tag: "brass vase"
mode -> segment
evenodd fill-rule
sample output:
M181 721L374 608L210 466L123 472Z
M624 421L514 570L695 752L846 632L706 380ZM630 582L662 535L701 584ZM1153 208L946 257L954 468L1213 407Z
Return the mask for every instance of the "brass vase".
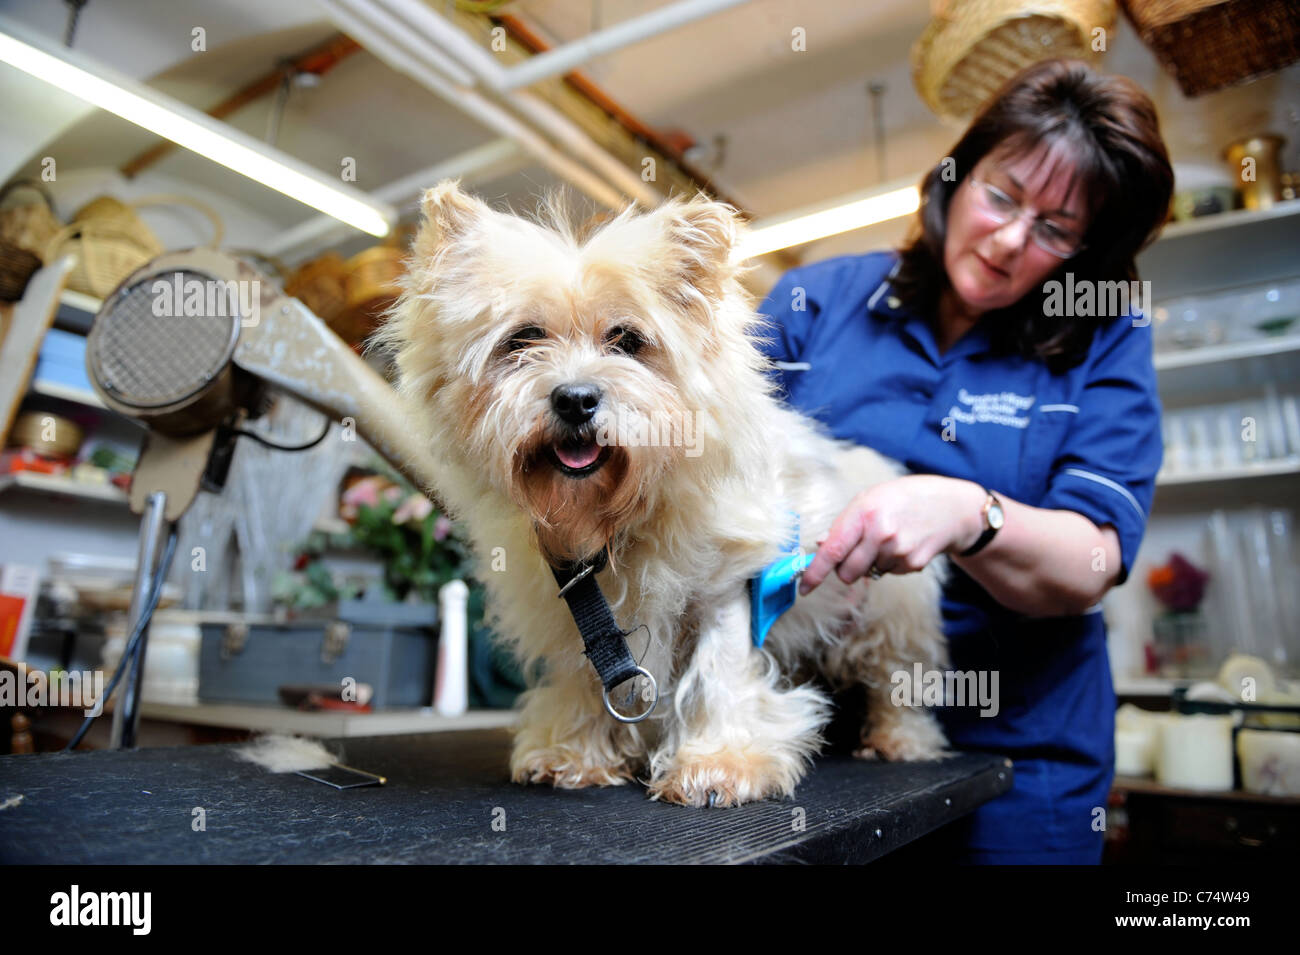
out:
M1224 157L1233 168L1233 173L1241 193L1244 207L1248 209L1267 209L1280 200L1282 195L1281 182L1280 151L1286 140L1277 134L1268 133L1243 138L1232 143L1224 150ZM1253 160L1253 168L1246 165L1246 160Z

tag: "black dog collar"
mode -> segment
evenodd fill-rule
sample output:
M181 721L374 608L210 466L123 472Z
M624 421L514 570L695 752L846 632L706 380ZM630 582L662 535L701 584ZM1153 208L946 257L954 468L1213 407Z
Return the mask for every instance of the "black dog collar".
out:
M631 632L620 629L596 580L596 576L608 563L607 548L602 548L593 560L574 562L551 568L560 589L560 596L567 602L584 643L584 651L595 668L602 683L602 697L606 709L614 718L626 723L639 722L650 715L658 701L657 683L650 672L636 664L624 637ZM653 698L645 712L633 717L627 717L617 712L610 703L609 694L617 686L638 675L646 677L650 682Z

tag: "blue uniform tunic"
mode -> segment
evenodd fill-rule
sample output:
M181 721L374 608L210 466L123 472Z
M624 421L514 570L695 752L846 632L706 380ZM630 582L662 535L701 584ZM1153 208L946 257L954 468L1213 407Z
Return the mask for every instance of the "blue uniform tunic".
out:
M1144 533L1163 451L1150 328L1144 319L1118 318L1097 331L1085 362L1066 372L1053 375L1042 361L995 354L980 322L941 355L928 321L905 310L889 286L898 255L885 252L829 259L785 273L758 311L771 320L764 351L778 363L779 382L790 405L823 422L834 436L865 445L903 463L910 471L971 480L1029 506L1074 511L1117 531L1121 550L1120 584L1126 579ZM990 718L973 706L935 708L954 748L1002 753L1014 761L1014 789L948 827L945 838L960 850L960 860L995 862L1100 862L1105 811L1112 776L1115 698L1106 649L1106 628L1099 604L1082 615L1031 619L997 604L980 585L953 563L941 606L953 670L999 671L1000 710Z

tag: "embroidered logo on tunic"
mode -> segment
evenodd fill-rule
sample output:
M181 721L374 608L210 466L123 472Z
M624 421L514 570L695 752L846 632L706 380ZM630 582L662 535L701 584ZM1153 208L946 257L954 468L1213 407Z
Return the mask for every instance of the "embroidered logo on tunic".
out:
M958 393L959 404L954 404L949 411L949 417L956 423L970 424L979 423L988 423L1023 429L1028 427L1030 418L1026 413L1036 401L1036 395L1021 395L1007 391L994 393L974 394L963 388Z

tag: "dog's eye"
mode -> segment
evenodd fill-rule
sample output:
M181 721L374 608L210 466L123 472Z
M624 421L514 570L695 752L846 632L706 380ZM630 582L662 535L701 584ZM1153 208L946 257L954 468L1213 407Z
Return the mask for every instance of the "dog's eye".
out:
M512 353L528 346L530 343L544 339L546 334L544 330L537 326L527 326L516 330L505 342L505 348L508 353Z
M605 341L608 346L618 350L630 357L635 355L645 344L645 340L636 332L624 326L617 326L609 331L605 337Z

